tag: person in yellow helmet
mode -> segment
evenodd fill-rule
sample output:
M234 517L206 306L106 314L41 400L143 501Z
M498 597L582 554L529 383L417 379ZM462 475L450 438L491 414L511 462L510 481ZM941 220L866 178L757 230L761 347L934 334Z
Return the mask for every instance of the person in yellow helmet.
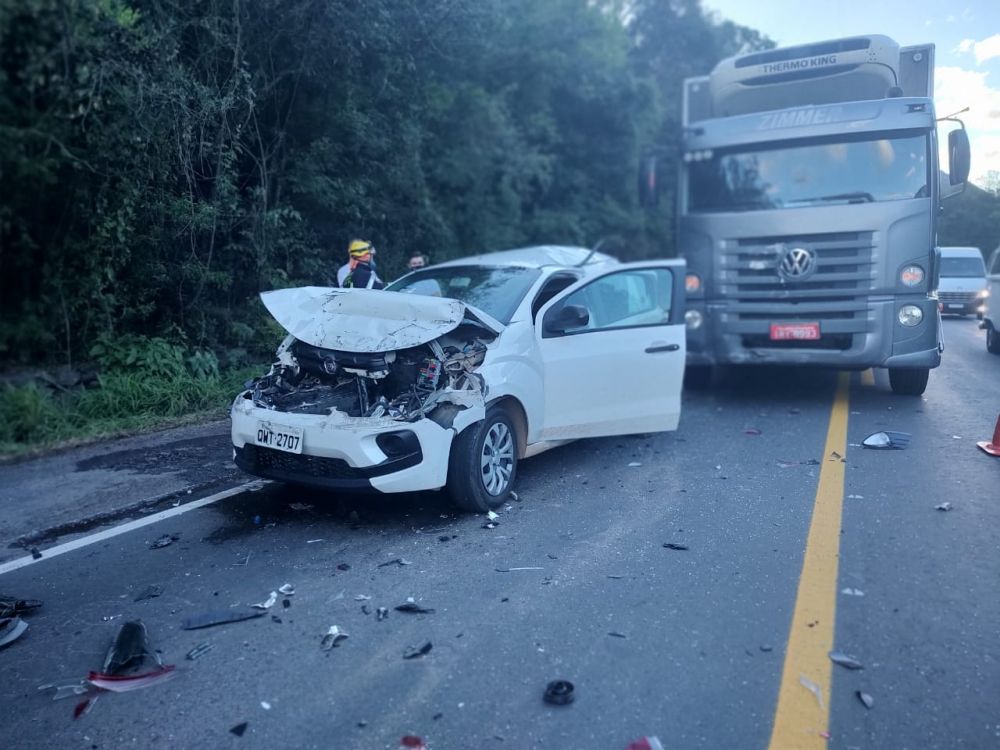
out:
M346 288L357 288L382 289L385 285L377 276L374 259L375 248L370 241L362 240L353 240L349 245L348 250L349 260L347 273L340 285Z

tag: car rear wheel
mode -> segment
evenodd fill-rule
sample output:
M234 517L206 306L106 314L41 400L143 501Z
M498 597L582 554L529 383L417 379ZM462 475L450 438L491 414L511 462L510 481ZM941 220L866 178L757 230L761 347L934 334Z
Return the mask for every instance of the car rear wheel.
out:
M508 499L516 477L518 458L517 435L512 421L503 407L491 407L487 412L486 419L460 433L453 443L449 465L447 488L454 504L464 510L481 513L498 508Z
M889 377L891 389L895 394L919 396L923 394L927 386L929 375L929 369L911 369L889 368Z
M1000 332L995 327L991 326L987 329L986 336L986 340L987 350L991 353L996 354L1000 354Z

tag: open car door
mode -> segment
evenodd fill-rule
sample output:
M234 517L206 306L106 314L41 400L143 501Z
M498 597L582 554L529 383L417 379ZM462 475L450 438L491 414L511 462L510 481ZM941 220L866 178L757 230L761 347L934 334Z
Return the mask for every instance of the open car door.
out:
M622 264L573 284L541 308L534 329L542 359L544 392L544 416L541 439L551 440L675 430L678 424L685 362L684 286L685 262L678 259Z

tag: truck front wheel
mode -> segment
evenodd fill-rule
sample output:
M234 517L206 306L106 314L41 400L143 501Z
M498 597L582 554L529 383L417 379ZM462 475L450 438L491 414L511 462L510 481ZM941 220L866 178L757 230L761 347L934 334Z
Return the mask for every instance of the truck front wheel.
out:
M1000 331L991 325L986 332L986 344L988 352L995 354L1000 354Z
M896 394L918 396L923 394L927 386L929 375L929 369L913 369L889 368L889 378L892 391Z

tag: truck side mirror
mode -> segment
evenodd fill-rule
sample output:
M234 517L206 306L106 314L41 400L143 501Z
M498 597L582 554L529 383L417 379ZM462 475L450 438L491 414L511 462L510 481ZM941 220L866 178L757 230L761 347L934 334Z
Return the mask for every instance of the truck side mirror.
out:
M658 161L656 156L647 156L641 161L638 179L639 202L642 207L652 207L658 205L659 197L657 166Z
M967 132L963 127L952 131L948 133L949 180L951 185L961 185L967 182L971 166L971 148Z

